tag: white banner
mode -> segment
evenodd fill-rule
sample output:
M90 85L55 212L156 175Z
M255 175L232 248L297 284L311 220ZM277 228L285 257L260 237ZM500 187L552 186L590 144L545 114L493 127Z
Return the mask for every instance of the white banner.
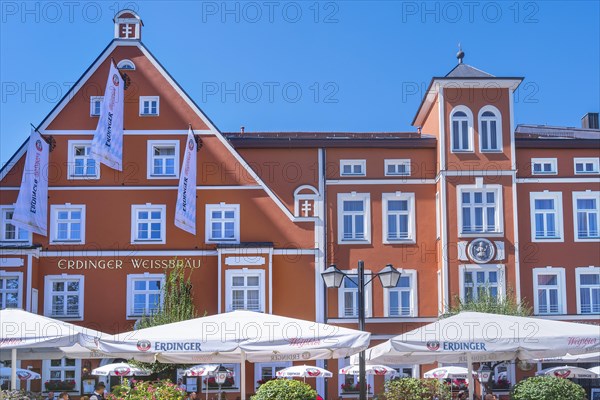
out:
M99 121L92 141L91 150L91 156L97 161L117 170L122 171L123 136L124 91L124 82L118 70L112 61L110 69L100 113Z
M21 185L16 204L12 222L17 227L45 236L47 236L48 179L49 146L39 133L34 131L30 135Z
M190 127L186 142L183 163L181 170L178 191L175 214L175 225L180 228L194 235L196 234L196 168L197 158L196 143Z

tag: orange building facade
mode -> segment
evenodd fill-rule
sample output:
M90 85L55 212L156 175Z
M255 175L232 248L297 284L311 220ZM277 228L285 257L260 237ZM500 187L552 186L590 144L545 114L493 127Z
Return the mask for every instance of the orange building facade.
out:
M446 76L434 77L413 121L416 131L386 133L220 132L140 41L142 24L137 14L125 10L115 17L115 38L39 126L39 131L54 142L49 169L49 235L45 237L18 230L10 223L23 172L26 143L0 171L0 209L1 213L0 306L19 308L113 333L130 330L141 316L159 307L165 274L177 263L189 268L197 310L210 314L245 309L353 327L357 324L357 289L350 278L338 289L325 289L320 273L331 263L350 271L363 259L367 270L374 273L391 263L403 273L397 288L384 290L375 280L367 288L367 328L373 335L373 344L433 321L453 303L478 298L484 291L496 296L513 296L529 304L538 317L598 323L600 312L600 133L597 114L587 114L583 129L514 124L513 94L523 78L493 76L461 62ZM89 155L89 146L98 121L99 107L111 58L127 78L124 124L123 172L95 164ZM173 222L179 175L189 123L199 139L197 179L197 235L176 228ZM74 395L83 394L89 370L101 362L96 360L21 361L43 375L43 381L75 379ZM271 363L230 365L236 371L246 367L249 394L279 369L303 361L274 356ZM336 374L328 383L315 382L318 391L330 398L351 398L352 381ZM429 366L397 365L403 373L419 377ZM349 361L329 360L326 367L335 372ZM505 368L513 380L520 374L513 363ZM383 380L368 381L375 393L381 389ZM228 391L238 393L237 381Z

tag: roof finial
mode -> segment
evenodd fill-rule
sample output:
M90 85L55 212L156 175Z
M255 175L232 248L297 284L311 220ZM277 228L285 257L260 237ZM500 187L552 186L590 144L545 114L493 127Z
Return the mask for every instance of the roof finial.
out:
M456 56L459 62L459 64L462 64L465 53L462 50L461 44L459 42L458 46L459 50Z

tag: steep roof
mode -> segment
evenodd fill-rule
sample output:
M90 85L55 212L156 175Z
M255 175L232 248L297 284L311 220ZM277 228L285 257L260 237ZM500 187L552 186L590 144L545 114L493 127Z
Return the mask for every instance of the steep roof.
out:
M470 65L463 63L459 63L444 77L449 78L495 78L495 76L474 67Z

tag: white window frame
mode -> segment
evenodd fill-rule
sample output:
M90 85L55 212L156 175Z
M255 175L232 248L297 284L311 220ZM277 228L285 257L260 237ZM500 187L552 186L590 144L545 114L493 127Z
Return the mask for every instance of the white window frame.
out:
M450 139L451 147L450 148L452 153L469 153L474 152L474 141L473 114L471 110L467 107L463 105L458 105L451 110L449 120L450 121L449 125ZM468 128L468 148L464 149L455 149L454 136L453 128L454 116L455 112L463 112L468 116L466 117ZM459 121L464 121L463 117L459 117Z
M0 279L17 279L18 283L17 296L17 304L16 308L23 309L23 272L15 272L0 270ZM8 292L4 286L0 290L0 309L6 309L5 298L5 294Z
M572 192L573 204L573 217L574 239L575 242L596 242L600 241L600 231L598 237L586 238L579 238L579 226L577 215L578 211L577 206L577 200L582 198L595 199L597 208L596 215L597 215L596 219L599 232L600 230L600 191L594 191L588 190L584 191Z
M439 191L437 191L435 197L436 217L436 239L440 240L441 236L441 212L440 195Z
M129 59L124 59L120 61L119 61L117 65L117 69L121 70L121 69L129 71L137 69L134 63Z
M362 193L352 192L350 193L338 193L337 212L338 210L338 244L371 244L371 210L370 193ZM344 201L363 201L364 205L364 239L344 239L344 224L343 226L344 214L343 205Z
M531 238L532 242L564 242L564 236L563 208L562 199L562 192L553 192L546 191L542 192L530 192L530 212L531 234ZM555 208L555 224L557 232L557 237L537 237L536 232L536 217L535 200L549 199L554 200ZM545 214L550 213L544 211Z
M495 107L491 105L486 105L480 109L478 116L479 128L479 148L480 152L485 153L499 153L503 151L502 128L502 117L500 111ZM494 121L495 120L496 124L497 144L497 148L493 149L483 149L482 145L483 143L482 137L483 133L483 122ZM494 117L483 117L483 113L490 112L494 113ZM491 138L491 133L488 131L489 138Z
M90 96L90 116L93 117L99 117L101 113L101 109L103 101L104 96ZM100 108L97 114L95 111L95 107L96 103L100 103Z
M71 244L76 245L85 244L86 215L86 205L82 204L75 204L67 203L62 205L50 205L50 212L51 217L50 222L50 244ZM81 231L79 240L68 239L64 240L58 238L58 223L59 225L58 214L60 211L79 211L81 214L80 227Z
M340 159L340 176L345 177L349 177L366 176L366 159ZM344 173L344 166L351 166L353 171L355 166L361 166L361 173L356 173L353 172L349 173Z
M85 175L75 175L75 158L80 156L75 156L75 147L84 146L91 147L92 140L68 140L68 150L67 173L67 180L98 180L100 177L100 171L101 169L99 161L95 161L95 174ZM91 159L91 155L82 157L84 160ZM84 169L88 168L84 164Z
M339 318L347 318L354 319L358 318L358 288L353 289L344 287L344 281L349 278L344 277L342 284L338 290L338 314ZM369 270L365 270L365 282L369 282L365 287L364 293L365 297L365 316L368 318L372 317L372 282L370 282L373 273ZM347 292L354 292L354 300L356 307L356 315L347 316L345 312L344 294ZM352 270L343 271L348 275L358 278L358 272L356 268Z
M147 179L151 180L154 179L179 179L180 169L180 140L147 140ZM159 175L154 174L154 147L170 147L174 147L174 175L158 174Z
M145 281L152 280L161 280L160 299L160 306L164 305L164 298L163 291L166 279L165 274L158 274L144 273L142 274L128 274L127 277L126 300L126 318L129 320L136 320L142 317L144 313L140 314L133 312L134 302L134 295L137 291L134 288L134 283L141 280ZM146 312L147 310L143 311Z
M594 312L592 311L588 313L583 313L582 310L581 295L581 291L582 287L581 286L580 279L581 275L600 275L600 267L588 266L590 267L576 267L576 287L577 309L577 313L583 315L596 315L600 314L600 312ZM585 285L585 288L593 289L591 286ZM600 286L596 288L600 291Z
M566 314L567 308L566 284L565 273L565 268L559 267L541 267L533 269L533 289L534 311L534 315L562 315ZM557 275L558 302L559 301L558 307L559 311L556 313L540 313L539 309L538 290L540 289L538 286L538 275Z
M244 277L245 279L250 276L257 276L259 279L259 308L258 312L266 312L266 296L265 269L245 268L239 269L229 269L225 271L226 287L226 311L233 311L233 277Z
M504 230L503 195L502 185L489 184L485 185L478 181L475 185L459 185L457 188L458 220L458 224L457 228L459 237L476 237L480 236L497 237L503 236ZM496 227L496 231L492 232L485 230L478 232L463 232L463 209L462 196L463 192L469 192L473 193L475 191L495 191L496 205L495 209ZM483 212L483 217L485 223L487 220L487 213ZM478 180L482 178L477 178Z
M205 208L205 243L227 243L240 244L240 204L233 204L221 203L219 204L207 204ZM212 211L234 211L234 239L230 240L224 239L214 239L211 237L212 233Z
M140 204L135 204L131 206L131 244L166 244L166 205L162 204L154 204L148 203L144 205ZM138 239L138 211L157 211L158 209L161 213L161 239Z
M160 96L140 96L139 99L139 116L142 117L155 117L160 115ZM151 101L156 101L156 114L148 113L147 114L143 112L144 110L144 103L147 102L153 102Z
M558 167L557 158L531 158L531 174L536 176L540 176L557 175L558 173ZM535 170L535 164L539 164L542 166L541 171L537 172ZM551 170L545 173L543 166L545 165L550 165Z
M65 369L64 362L65 358L62 359L60 359L62 367L51 367L51 360L42 360L42 382L46 382L50 380L51 374L49 373L53 370L62 370L63 372L62 376L64 381L64 371L67 369L74 370L75 374L75 388L67 393L79 393L81 386L81 369L82 371L81 363L82 359L70 359L76 362L73 367L66 367ZM42 390L45 394L49 392L42 384ZM55 390L55 395L57 392Z
M497 272L497 278L498 296L503 299L506 295L506 285L505 264L463 264L459 266L459 296L461 301L465 301L465 272L483 272L487 273L492 272ZM476 298L477 296L477 286L475 281L474 283L474 292Z
M403 269L402 271L401 278L406 276L410 276L410 310L408 315L390 315L390 296L392 292L400 292L404 290L401 288L384 288L384 317L403 318L414 317L418 317L418 289L417 270L411 270Z
M6 226L7 222L13 220L7 220L5 217L6 213L12 211L14 217L15 205L2 205L0 208L0 243L11 244L31 244L32 240L32 234L31 232L18 227L11 223L15 228L16 239L6 239ZM23 240L18 239L19 235L19 230L27 232L27 239Z
M596 157L586 157L582 158L574 158L574 174L577 175L596 175L600 174L600 158ZM581 172L577 172L577 164L579 163L583 163L584 165L590 163L593 165L593 171L589 172L585 171Z
M385 176L410 176L412 172L411 163L411 159L384 159L384 172ZM404 166L406 172L402 173L398 173L398 166ZM394 166L395 172L389 172L388 169L389 166Z
M399 191L394 193L382 193L382 217L383 225L382 236L384 244L407 243L416 243L416 230L415 217L416 213L415 204L415 193L404 193ZM401 239L388 239L388 213L389 215L388 205L390 200L395 201L393 200L408 201L408 210L406 213L408 216L408 237ZM395 211L391 212L395 214L399 214L402 212Z
M84 275L60 274L62 275L46 275L44 283L44 315L56 319L74 321L80 321L84 320L84 308L85 286L85 279ZM62 282L70 281L79 281L79 290L77 293L79 297L79 316L69 316L52 314L52 296L54 292L52 290L52 284L55 282ZM65 304L66 306L66 299Z
M292 362L264 362L260 363L254 363L254 381L256 390L260 386L257 382L262 379L262 368L271 368L272 373L275 374L278 369L282 369L290 367L293 365ZM277 377L274 374L273 377Z

